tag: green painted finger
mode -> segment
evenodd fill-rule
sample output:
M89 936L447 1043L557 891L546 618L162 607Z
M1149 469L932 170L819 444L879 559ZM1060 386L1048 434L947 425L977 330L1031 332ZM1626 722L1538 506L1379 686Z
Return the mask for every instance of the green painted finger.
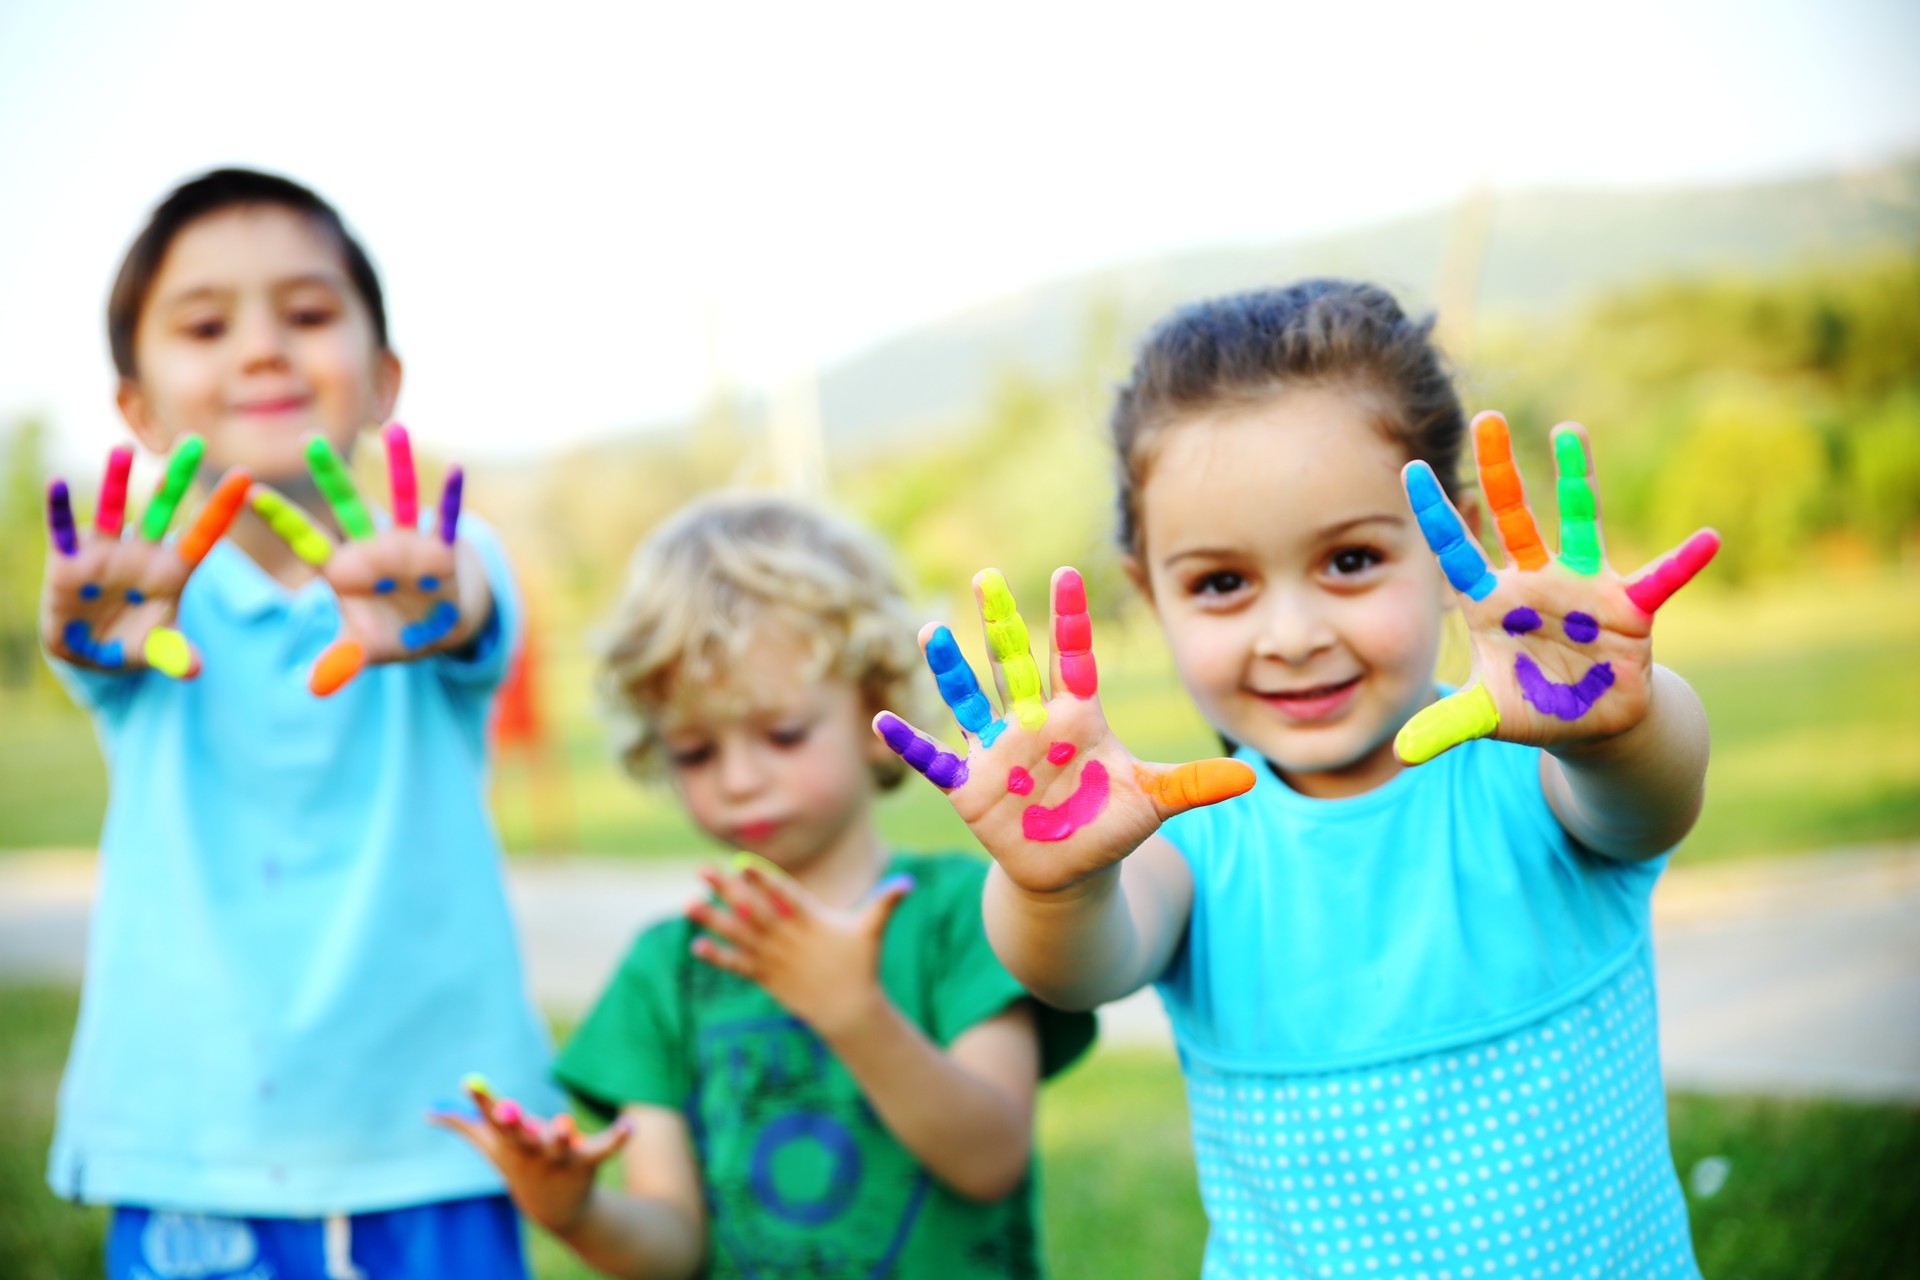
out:
M1560 521L1559 560L1569 568L1585 576L1597 573L1602 563L1596 497L1590 481L1584 445L1577 431L1565 430L1554 435L1554 448L1558 476L1557 491Z
M1401 728L1394 740L1395 753L1408 765L1420 764L1463 742L1489 735L1497 728L1499 721L1497 709L1485 686L1475 685L1450 695L1421 710Z
M187 492L204 452L204 441L196 434L187 434L179 440L169 454L164 474L142 517L139 535L146 540L157 542L163 538L174 515Z
M350 538L369 538L375 533L371 517L359 496L343 460L323 437L315 436L305 446L305 455L315 483L332 508L343 529Z
M274 533L289 545L297 556L315 566L323 565L332 555L332 543L298 506L271 489L256 486L251 497L251 505Z
M1000 668L1006 684L1009 702L1008 710L1023 727L1033 729L1045 724L1046 713L1038 667L1031 654L1028 631L1004 578L997 570L988 570L982 576L980 585L982 615L989 651Z

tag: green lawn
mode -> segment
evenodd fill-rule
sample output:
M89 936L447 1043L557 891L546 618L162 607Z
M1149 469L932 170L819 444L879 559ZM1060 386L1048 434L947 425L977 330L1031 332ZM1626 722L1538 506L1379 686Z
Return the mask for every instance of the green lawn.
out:
M1696 1244L1703 1271L1714 1280L1864 1280L1920 1274L1920 1111L1902 1107L1678 1094L1669 1099L1676 1165L1687 1184ZM1177 1068L1164 1052L1102 1052L1046 1091L1040 1120L1046 1240L1056 1280L1196 1275L1205 1229L1196 1195ZM0 1129L0 1275L10 1280L69 1280L99 1273L103 1213L55 1201L41 1180L58 1075L75 1013L74 995L59 988L0 986L0 1095L8 1098L10 1118ZM539 1280L581 1280L590 1275L549 1239L535 1238L534 1257ZM1707 1174L1725 1172L1716 1189Z
M1659 656L1692 681L1708 706L1716 745L1707 808L1681 856L1689 862L1920 836L1920 606L1920 576L1886 572L1836 580L1777 585L1755 595L1716 594L1706 583L1680 596L1662 612ZM584 658L557 660L544 681L565 740L545 774L517 756L502 760L495 798L510 850L562 849L635 854L697 851L703 843L664 793L636 786L612 763L589 699L590 672ZM98 831L105 781L92 735L77 711L44 699L0 699L0 848L91 845ZM1150 625L1102 632L1103 699L1116 728L1147 758L1182 759L1217 750L1204 724L1188 705ZM969 840L937 791L911 780L882 804L882 823L891 839L911 847L954 847ZM568 654L575 646L551 641L546 652Z

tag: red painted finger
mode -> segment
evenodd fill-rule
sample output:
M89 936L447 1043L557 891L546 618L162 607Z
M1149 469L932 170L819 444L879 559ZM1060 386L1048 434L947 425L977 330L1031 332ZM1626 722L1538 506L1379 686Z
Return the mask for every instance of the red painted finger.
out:
M1719 549L1721 541L1717 532L1709 528L1696 531L1666 556L1640 571L1625 587L1626 595L1644 612L1651 615L1712 560Z
M126 446L117 446L109 452L107 468L103 478L95 518L95 528L104 535L118 538L123 528L127 499L128 485L134 450Z
M1076 569L1065 567L1055 572L1052 585L1053 641L1061 682L1070 693L1082 699L1095 697L1098 683L1096 663L1092 652L1091 625L1083 579Z
M415 528L418 522L417 497L417 479L407 431L399 422L388 424L383 433L387 456L393 520L396 527Z

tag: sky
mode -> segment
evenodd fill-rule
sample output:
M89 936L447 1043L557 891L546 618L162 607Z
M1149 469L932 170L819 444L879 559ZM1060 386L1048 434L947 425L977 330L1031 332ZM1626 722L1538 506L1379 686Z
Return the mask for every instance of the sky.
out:
M394 1L264 4L257 0L0 0L0 427L33 414L52 426L55 463L84 466L120 437L101 318L111 274L148 211L176 182L223 163L269 168L314 186L338 206L380 266L406 379L399 415L436 451L477 461L527 455L689 413L718 383L769 390L897 332L1051 277L1173 249L1274 240L1357 225L1451 202L1471 187L1638 187L1710 184L1860 167L1920 151L1920 7L1909 0L1617 0L1610 4L1448 3L941 4L411 5Z

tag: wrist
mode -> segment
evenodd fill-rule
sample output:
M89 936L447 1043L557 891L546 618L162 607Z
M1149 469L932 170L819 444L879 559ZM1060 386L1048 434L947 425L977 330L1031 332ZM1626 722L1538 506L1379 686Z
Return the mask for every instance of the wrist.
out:
M590 1179L570 1211L558 1220L541 1224L552 1234L563 1242L570 1244L587 1230L596 1207L596 1191L595 1180Z
M845 991L838 997L809 1016L803 1016L818 1036L838 1053L845 1046L869 1037L888 1023L896 1012L876 978Z

